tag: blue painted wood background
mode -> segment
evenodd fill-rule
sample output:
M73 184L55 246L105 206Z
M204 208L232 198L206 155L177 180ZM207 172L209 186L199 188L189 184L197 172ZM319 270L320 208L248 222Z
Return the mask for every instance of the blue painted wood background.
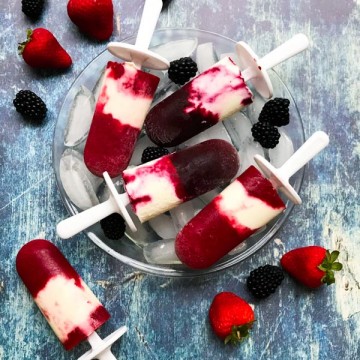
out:
M64 351L17 276L14 265L15 257L20 246L34 238L47 238L56 243L111 313L113 318L100 329L100 334L106 335L122 324L127 324L130 330L112 349L119 359L275 359L360 359L360 254L359 161L360 152L359 131L359 22L360 1L354 0L173 0L167 11L162 13L158 27L190 27L213 31L237 40L245 40L263 54L296 33L303 32L312 39L311 51L278 67L277 71L288 85L297 102L304 121L306 136L319 129L327 131L332 144L307 167L301 194L305 203L293 210L290 219L277 235L282 241L272 240L253 257L230 269L210 278L179 280L171 280L146 275L120 263L101 251L82 234L69 241L62 241L55 235L55 224L67 215L56 186L52 163L52 138L57 115L67 90L84 67L104 48L104 43L91 42L80 35L67 16L65 1L48 1L42 19L35 23L29 22L22 13L20 0L14 2L1 0L0 21L0 241L0 359L75 359L87 349L87 343L68 353ZM249 270L265 263L276 264L286 250L310 243L341 250L344 269L337 277L336 285L316 291L308 291L287 278L277 293L262 302L252 300L245 288L245 280ZM257 319L251 338L238 348L226 347L211 333L207 318L208 309L214 294L224 290L236 292L254 305ZM74 63L70 71L57 75L38 73L29 68L17 54L17 43L24 40L26 27L50 28L72 56ZM41 126L33 126L23 121L13 108L12 102L17 90L30 88L46 100L49 110L47 121ZM114 1L116 27L112 39L121 39L136 33L142 10L143 0Z

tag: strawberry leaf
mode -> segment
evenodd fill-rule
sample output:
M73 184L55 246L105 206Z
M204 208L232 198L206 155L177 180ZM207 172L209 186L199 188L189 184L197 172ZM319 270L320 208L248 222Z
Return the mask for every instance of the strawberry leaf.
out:
M334 272L330 271L328 272L327 272L321 280L324 283L328 285L330 285L334 283L335 283L335 281Z
M330 262L333 263L336 261L339 255L339 251L333 251L330 255Z
M326 254L324 259L322 263L318 266L318 270L319 269L325 273L320 282L330 285L336 282L335 281L334 271L338 271L342 269L342 264L339 262L334 262L338 259L339 253L339 251L334 251L330 253L330 251L326 249Z
M33 32L32 30L28 28L26 32L27 33L27 37L26 41L19 43L18 44L18 50L20 56L22 54L24 50L26 45L31 41L31 37Z
M331 269L335 271L340 271L343 267L344 266L340 263L338 262L334 262L336 263L333 263Z
M224 343L226 344L230 343L234 345L235 345L241 342L246 338L249 336L249 330L250 330L252 326L254 321L252 321L244 325L238 326L232 326L231 331L231 333L225 338Z

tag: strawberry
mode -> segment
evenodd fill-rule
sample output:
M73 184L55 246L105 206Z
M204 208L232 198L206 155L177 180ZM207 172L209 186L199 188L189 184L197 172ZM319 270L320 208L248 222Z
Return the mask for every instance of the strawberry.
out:
M216 295L213 300L209 310L209 316L211 327L217 336L224 340L225 344L229 343L236 344L240 342L249 335L249 331L255 319L253 310L249 304L244 300L242 298L231 292L221 292Z
M342 264L336 261L339 255L338 251L331 252L319 246L308 246L306 247L296 248L283 255L280 262L284 270L301 283L310 288L317 288L324 284L330 285L335 282L334 271L338 271L342 269Z
M113 31L113 5L112 0L71 0L68 2L67 9L68 15L73 23L78 27L80 31L91 37L101 41L109 39Z
M35 68L65 69L72 65L72 60L70 56L60 44L51 32L43 28L37 28L33 30L29 29L27 31L27 39L25 42L19 43L18 49L24 60L28 65Z

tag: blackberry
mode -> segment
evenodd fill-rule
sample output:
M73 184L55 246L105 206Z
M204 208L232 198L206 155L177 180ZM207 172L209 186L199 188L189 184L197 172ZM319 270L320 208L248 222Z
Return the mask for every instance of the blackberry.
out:
M289 107L290 101L285 98L275 98L267 102L262 109L259 116L259 122L266 122L278 127L288 125L290 120L289 111Z
M184 57L177 60L170 62L170 66L168 72L168 76L173 82L177 84L182 85L189 81L190 79L196 75L198 68L197 69L197 64L189 57Z
M268 149L270 148L274 148L279 142L280 134L277 128L266 122L257 122L252 126L251 130L254 140L260 143L261 146Z
M125 222L121 215L117 213L114 213L110 215L101 220L100 223L102 229L106 237L112 240L118 240L124 235L126 226L125 227Z
M47 111L46 105L41 98L31 91L29 90L20 90L16 95L15 100L14 98L13 103L17 111L26 118L32 120L37 120L39 121L44 119L46 115Z
M166 10L171 2L173 0L162 0L163 4L162 10Z
M45 0L22 0L22 12L30 18L32 19L36 19L40 17L43 11Z
M146 147L142 153L141 162L144 163L154 160L163 156L169 154L169 152L166 148L158 147Z
M276 289L281 283L284 278L283 270L280 267L267 264L251 271L249 276L247 279L247 289L251 292L253 296L260 299L265 298L274 293Z

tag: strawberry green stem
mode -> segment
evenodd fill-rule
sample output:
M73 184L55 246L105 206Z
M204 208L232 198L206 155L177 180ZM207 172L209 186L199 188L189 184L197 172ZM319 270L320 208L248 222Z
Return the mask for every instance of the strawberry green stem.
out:
M27 37L26 41L22 42L23 43L18 43L18 47L19 55L21 55L22 54L24 50L26 45L31 41L31 37L33 32L31 29L27 29L26 34L27 32Z
M241 342L246 338L249 336L249 331L252 327L254 321L252 321L248 323L240 326L232 326L231 331L231 333L225 338L224 342L225 344L230 343L234 345L235 345Z
M324 283L328 285L335 283L335 280L334 271L340 271L343 267L341 263L336 261L337 260L339 255L339 251L334 251L330 253L330 252L331 251L327 250L326 251L325 257L323 261L318 267L320 270L325 272L325 273L321 280Z

